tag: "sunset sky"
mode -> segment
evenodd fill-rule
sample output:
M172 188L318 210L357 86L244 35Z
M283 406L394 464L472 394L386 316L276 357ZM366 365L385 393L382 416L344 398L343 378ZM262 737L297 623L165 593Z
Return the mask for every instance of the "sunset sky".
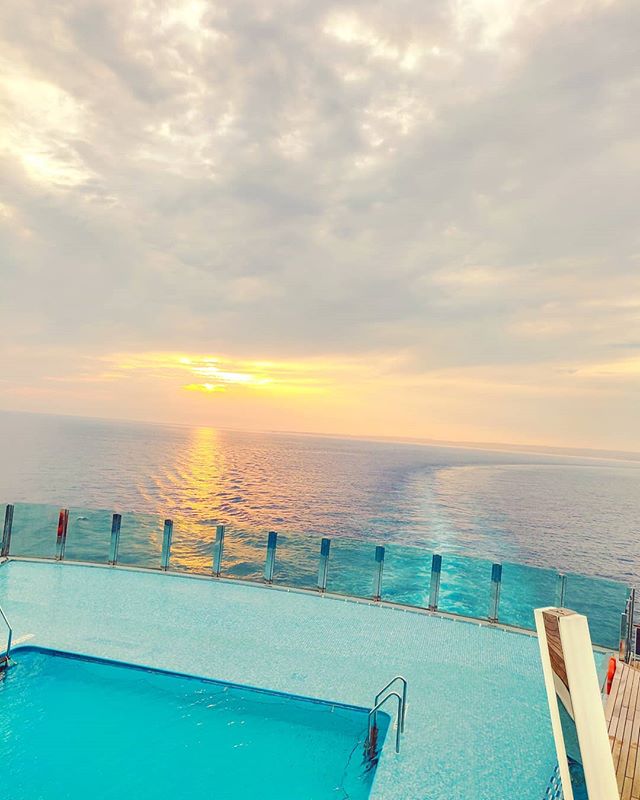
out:
M232 427L640 450L640 6L636 0L482 0L358 2L307 0L201 2L4 0L0 8L0 408Z

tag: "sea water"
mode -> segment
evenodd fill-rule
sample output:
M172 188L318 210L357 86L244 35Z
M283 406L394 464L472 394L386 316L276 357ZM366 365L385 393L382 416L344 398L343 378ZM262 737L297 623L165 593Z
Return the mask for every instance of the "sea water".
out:
M54 508L51 525L55 525L55 507L65 506L79 509L70 523L82 530L82 509L105 509L105 525L111 511L124 512L121 560L141 558L134 538L139 535L158 546L164 516L181 520L174 536L173 564L209 561L215 523L226 523L245 535L249 544L231 566L250 575L262 566L264 534L270 529L291 537L292 546L279 565L305 561L296 551L296 534L309 534L397 545L419 545L427 550L601 576L635 584L640 576L640 552L635 545L640 535L640 463L635 462L284 434L255 433L0 412L0 502L50 503ZM348 544L334 548L333 558L351 562ZM146 525L125 517L130 510L148 514ZM261 543L256 555L252 537Z

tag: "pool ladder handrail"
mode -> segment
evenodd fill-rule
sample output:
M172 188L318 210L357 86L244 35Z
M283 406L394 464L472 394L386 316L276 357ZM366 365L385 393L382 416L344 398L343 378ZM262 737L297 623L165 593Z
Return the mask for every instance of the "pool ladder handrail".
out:
M377 712L387 701L393 697L397 698L398 704L398 714L396 730L395 752L399 754L400 748L400 744L401 726L400 721L402 710L402 697L398 692L392 691L385 695L370 711L368 717L368 731L367 738L365 742L365 753L371 761L374 759L377 753L377 733L378 729L377 722Z
M376 757L377 733L378 729L377 722L377 712L388 700L395 697L398 703L396 729L395 752L400 753L400 736L404 733L408 682L402 675L398 675L389 681L387 685L381 689L375 697L373 708L369 711L367 737L365 743L365 756L372 760ZM402 694L396 691L387 691L399 680L402 684Z
M401 675L397 675L389 681L377 694L374 699L374 705L375 707L382 696L392 685L398 681L402 682L402 700L400 720L400 729L402 733L404 733L406 712L408 681Z
M0 607L0 616L6 625L8 632L7 642L5 652L3 656L0 656L0 669L2 669L9 666L9 662L10 658L13 630L1 606Z

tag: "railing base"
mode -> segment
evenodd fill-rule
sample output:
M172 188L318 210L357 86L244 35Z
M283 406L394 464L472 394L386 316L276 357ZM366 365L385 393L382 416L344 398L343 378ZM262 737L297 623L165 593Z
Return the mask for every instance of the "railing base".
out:
M378 608L385 608L399 612L433 616L445 619L482 626L493 627L534 638L537 636L535 630L499 620L494 623L483 617L473 617L463 614L445 610L438 607L433 608L396 602L384 599L375 602L371 597L341 594L334 591L319 592L316 588L308 588L286 584L268 583L258 579L249 579L226 575L214 576L210 573L185 572L169 569L165 571L158 567L119 563L112 565L102 562L75 560L66 560L60 564L72 569L76 567L98 569L116 569L125 572L137 572L145 574L165 575L186 580L215 581L260 589L268 588L273 591L302 594L322 599L333 599ZM59 563L50 557L12 555L6 558L0 558L0 570L12 562L21 563L47 564ZM607 655L611 655L612 646L593 643L593 651Z

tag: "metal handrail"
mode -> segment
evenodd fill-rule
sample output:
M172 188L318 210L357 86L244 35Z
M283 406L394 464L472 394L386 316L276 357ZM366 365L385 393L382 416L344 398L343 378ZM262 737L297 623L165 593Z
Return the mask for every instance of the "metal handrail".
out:
M398 698L398 709L396 735L395 752L399 754L400 748L401 722L403 700L401 696L398 692L393 691L385 695L370 711L368 717L368 730L367 739L365 743L365 752L368 752L375 740L372 732L377 729L377 712L384 704L388 700L392 697Z
M404 733L406 712L408 682L402 675L398 675L391 679L388 683L374 698L374 706L377 705L379 700L386 690L390 688L396 681L401 681L403 685L402 693L401 726L401 732Z
M0 607L0 615L4 621L7 627L8 631L8 635L6 648L4 657L0 659L0 661L5 661L8 666L11 649L13 631L11 626L1 606Z

